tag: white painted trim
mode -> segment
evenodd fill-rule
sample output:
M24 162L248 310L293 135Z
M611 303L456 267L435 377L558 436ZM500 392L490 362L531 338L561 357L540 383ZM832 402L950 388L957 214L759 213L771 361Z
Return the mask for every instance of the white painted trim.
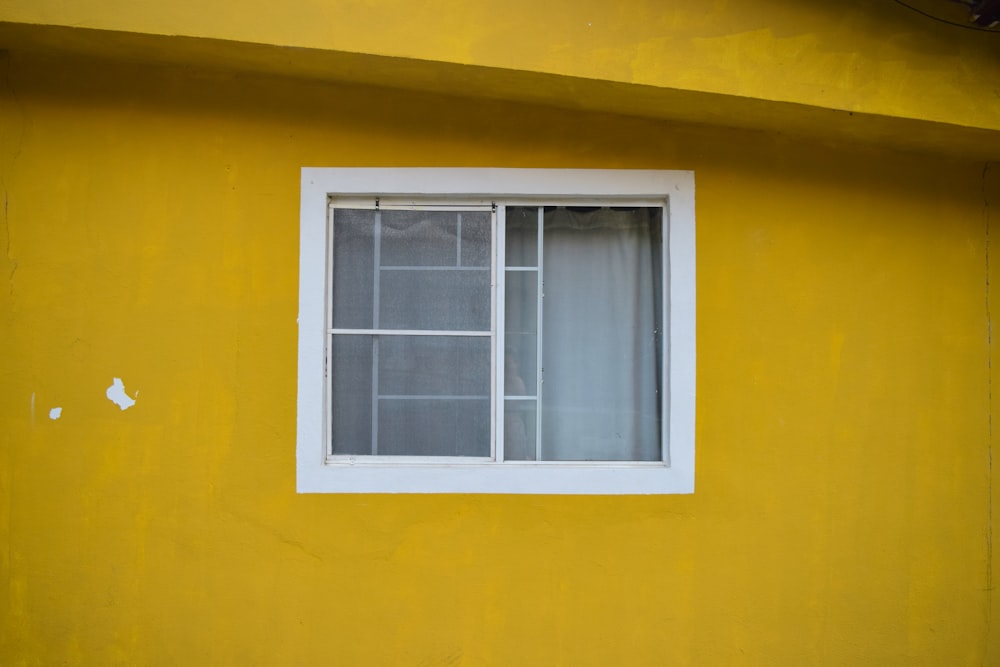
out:
M494 326L496 332L494 353L491 360L493 372L493 410L492 414L493 424L492 436L493 440L493 454L495 461L503 461L505 457L505 426L503 416L506 409L505 392L506 322L506 208L500 207L495 214L495 223L492 231L495 249L492 254L494 271L494 300L495 306L493 310Z
M490 406L490 453L494 462L502 459L502 443L497 443L497 437L499 423L499 407L502 403L502 394L498 396L496 389L499 374L497 363L499 353L502 359L502 352L498 352L498 347L503 335L501 324L504 320L498 315L502 310L499 304L502 295L498 291L498 284L503 282L497 278L498 271L502 272L502 264L498 267L496 251L490 253L491 286L490 291L491 304L490 315L491 320L490 353L490 385L491 389ZM491 207L491 249L496 249L498 244L498 217L495 205Z
M543 384L544 374L544 347L545 343L544 318L544 244L545 240L544 227L544 213L542 207L538 207L537 212L536 274L536 351L535 374L536 380L535 393L536 397L535 406L535 462L542 461L542 442L543 424L545 417L542 406L544 388ZM661 439L661 448L665 445Z
M645 494L690 493L694 490L696 344L695 339L696 291L694 181L693 172L637 170L303 168L302 175L300 229L299 363L298 367L297 488L300 493L499 493L522 494ZM666 202L668 264L664 267L668 290L665 306L667 360L666 416L668 432L666 459L670 464L621 462L439 462L404 463L388 459L342 460L326 457L324 387L326 292L327 204L330 194L341 196L382 195L396 203L448 197L479 198L482 202L538 198L601 202L621 198Z
M448 493L640 495L693 492L693 486L682 472L662 465L648 466L603 464L591 465L537 464L533 462L435 465L413 464L388 464L330 464L299 469L297 482L299 493Z

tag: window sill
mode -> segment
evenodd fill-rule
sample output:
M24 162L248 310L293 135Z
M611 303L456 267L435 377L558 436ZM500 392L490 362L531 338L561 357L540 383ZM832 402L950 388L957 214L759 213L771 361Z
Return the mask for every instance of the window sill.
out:
M400 463L350 457L329 461L320 466L299 466L298 493L444 493L606 495L678 494L692 493L694 485L693 466L655 462L474 462L436 462Z

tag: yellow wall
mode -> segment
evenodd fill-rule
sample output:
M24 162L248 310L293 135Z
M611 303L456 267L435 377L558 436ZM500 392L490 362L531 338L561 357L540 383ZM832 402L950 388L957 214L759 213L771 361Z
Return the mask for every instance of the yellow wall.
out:
M0 21L162 35L173 35L471 65L672 89L713 93L1000 130L1000 97L990 94L1000 76L1000 41L993 35L947 26L917 15L888 0L755 0L751 2L692 0L426 0L240 0L175 0L168 2L105 0L6 0L0 7ZM909 0L934 14L961 23L969 14L946 0ZM272 67L294 55L275 57Z
M980 162L859 147L794 141L776 135L405 92L107 63L36 60L16 53L0 67L0 171L4 200L0 234L0 505L0 660L3 664L518 665L692 664L977 665L999 659L988 621L1000 613L990 582L991 486L986 203L1000 202L1000 179ZM698 378L696 494L659 497L351 496L296 495L294 482L298 181L300 166L477 166L695 169L698 189ZM114 376L139 398L123 413L103 395ZM1000 260L989 271L1000 285Z

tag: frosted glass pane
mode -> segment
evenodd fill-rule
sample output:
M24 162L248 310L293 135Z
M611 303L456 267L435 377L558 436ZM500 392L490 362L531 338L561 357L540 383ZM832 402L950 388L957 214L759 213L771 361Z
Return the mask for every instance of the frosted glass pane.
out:
M538 276L537 271L507 271L505 277L506 284L505 307L505 332L510 333L537 333L537 298Z
M331 420L332 454L372 454L372 355L373 343L372 336L334 335L331 342L332 409Z
M488 398L490 394L490 339L482 337L406 336L379 336L379 390L381 395L394 395L479 396Z
M461 213L461 266L490 267L491 249L491 239L492 217L491 213L486 211Z
M333 327L341 328L371 328L373 320L374 246L375 211L365 210L335 209L333 217L333 259L332 314Z
M490 402L487 398L474 400L434 399L383 399L379 401L379 455L434 456L465 456L490 457Z
M386 210L381 213L381 266L458 266L458 213L451 211L414 211Z
M507 334L505 344L504 369L504 391L507 396L535 396L537 383L537 334Z
M504 459L513 461L536 460L536 404L534 400L506 400L504 410Z
M510 267L532 267L537 266L537 236L538 228L537 223L538 209L534 207L506 207L506 265Z
M430 270L411 271L401 270L384 270L380 272L380 298L379 321L380 327L389 329L456 330L490 331L490 271L480 269L444 271Z
M537 271L506 271L505 320L505 392L508 396L531 395L536 394L537 340Z

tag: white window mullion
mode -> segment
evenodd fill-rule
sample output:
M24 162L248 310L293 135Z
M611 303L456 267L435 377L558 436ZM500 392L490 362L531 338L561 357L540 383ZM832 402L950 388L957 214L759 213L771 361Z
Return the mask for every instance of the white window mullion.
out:
M542 423L543 419L542 404L542 394L544 378L543 355L543 311L544 289L543 258L543 251L544 206L539 206L537 210L537 232L538 236L536 261L537 267L537 308L536 331L536 421L535 448L535 461L542 461Z
M493 297L495 305L493 327L494 332L492 360L493 385L494 389L492 419L493 417L493 451L496 462L505 461L504 424L506 411L505 380L506 313L505 309L506 301L506 206L499 206L494 214L493 235L493 247L497 250L493 254L493 270L494 284Z
M375 334L372 338L372 407L371 442L372 455L378 455L379 388L379 337ZM373 329L378 330L380 325L379 316L380 273L381 269L381 211L377 208L375 213L374 236L374 254L373 263L374 267L373 288Z

